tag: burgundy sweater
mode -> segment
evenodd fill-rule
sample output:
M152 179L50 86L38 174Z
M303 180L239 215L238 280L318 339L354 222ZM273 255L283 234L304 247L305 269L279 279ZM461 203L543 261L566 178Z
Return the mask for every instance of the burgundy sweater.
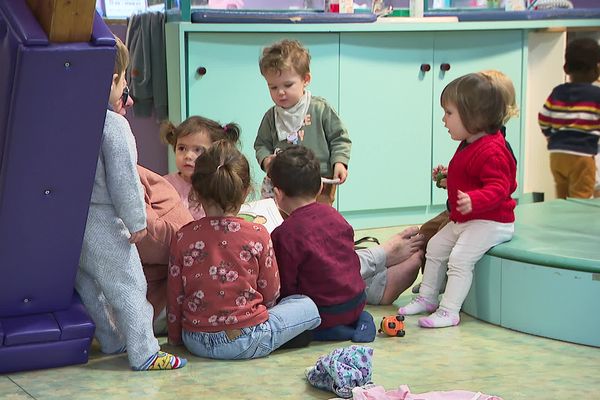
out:
M343 304L364 292L365 284L360 274L360 263L354 248L354 231L345 219L331 206L315 202L297 209L278 227L272 233L272 240L279 268L281 285L281 297L297 294L307 295L320 307ZM349 325L356 322L365 305L364 300L348 311L337 314L320 313L322 321L318 329L323 329L339 325Z
M516 163L506 144L505 139L500 131L496 133L484 136L472 143L461 142L449 165L447 181L448 197L451 221L464 222L477 219L491 220L503 223L515 222L514 211L516 203L510 196L517 189L516 174ZM472 211L464 216L457 210L458 190L466 193L470 196L472 204Z

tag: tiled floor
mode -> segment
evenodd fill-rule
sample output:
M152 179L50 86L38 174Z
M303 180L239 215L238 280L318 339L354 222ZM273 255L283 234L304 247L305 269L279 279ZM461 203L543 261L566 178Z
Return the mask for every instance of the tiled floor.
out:
M389 389L408 384L413 392L462 389L498 395L506 399L600 399L600 349L566 343L511 331L482 322L463 314L459 327L431 330L418 328L415 317L408 317L405 338L379 337L370 345L374 348L373 381ZM90 362L86 365L0 376L0 400L41 399L195 399L325 399L336 397L331 393L312 388L306 381L303 374L305 367L313 365L319 356L350 342L313 344L305 349L279 351L266 358L247 361L215 361L189 356L189 364L183 370L164 372L131 372L125 356L106 356L99 353L97 345L93 347ZM369 235L385 240L397 229L385 229L357 232L357 237ZM395 314L396 306L368 307L378 322L384 315ZM411 295L405 294L397 301L397 305L408 301ZM165 345L164 349L187 355L181 348L175 349Z

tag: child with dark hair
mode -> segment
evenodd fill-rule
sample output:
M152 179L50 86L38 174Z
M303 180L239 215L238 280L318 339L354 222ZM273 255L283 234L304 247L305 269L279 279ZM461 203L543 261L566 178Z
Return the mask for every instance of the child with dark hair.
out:
M360 261L354 249L354 233L352 228L344 218L331 206L317 202L316 198L322 187L319 163L311 149L302 146L294 145L277 154L272 161L269 170L269 176L273 184L275 199L280 209L290 216L272 232L273 245L280 268L281 290L282 296L304 294L310 297L317 305L321 319L321 325L314 332L314 340L352 340L356 342L373 342L376 332L372 316L363 310L366 303L365 283L360 274Z
M592 84L599 78L600 48L598 42L590 38L580 38L572 41L566 46L564 71L569 77L569 82L559 85L553 89L538 116L538 121L543 133L547 138L550 155L550 166L555 182L557 198L573 197L578 198L590 198L594 193L596 170L594 158L598 152L598 145L600 134L600 88Z
M183 342L188 350L198 356L220 359L243 359L263 357L305 331L316 328L321 321L315 304L308 296L298 295L286 297L276 304L280 291L279 271L270 237L264 225L249 222L237 216L251 188L251 182L248 161L230 141L218 141L197 158L191 181L194 193L200 200L207 216L183 227L172 241L168 283L168 335L170 344L179 344Z

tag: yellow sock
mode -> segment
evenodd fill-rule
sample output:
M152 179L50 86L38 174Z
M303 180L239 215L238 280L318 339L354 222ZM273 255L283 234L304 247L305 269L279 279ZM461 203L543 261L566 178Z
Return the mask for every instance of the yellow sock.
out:
M178 369L183 367L187 364L187 360L165 352L159 351L148 359L143 365L132 369L140 371L161 370L167 370Z

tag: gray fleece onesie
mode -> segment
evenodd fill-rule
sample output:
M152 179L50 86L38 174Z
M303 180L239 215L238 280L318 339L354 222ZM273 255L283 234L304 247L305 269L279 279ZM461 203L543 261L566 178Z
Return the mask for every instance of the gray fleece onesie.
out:
M136 169L137 157L136 145L128 121L122 116L108 109L105 121L102 143L97 166L76 282L76 288L96 325L96 336L103 352L114 353L126 346L131 367L139 367L151 356L159 350L159 344L153 333L153 309L146 299L147 285L136 246L128 242L129 234L146 228L145 204L140 179Z

